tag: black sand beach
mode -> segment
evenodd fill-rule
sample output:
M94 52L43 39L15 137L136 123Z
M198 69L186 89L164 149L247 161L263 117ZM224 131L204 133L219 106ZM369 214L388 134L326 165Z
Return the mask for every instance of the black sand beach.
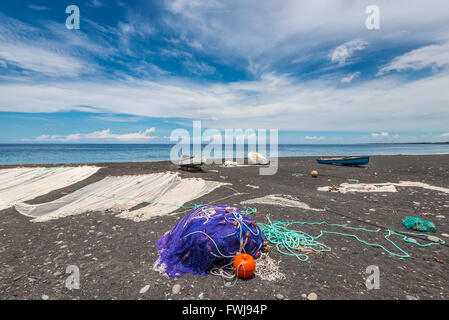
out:
M410 254L411 258L400 258L389 255L381 249L364 245L354 239L335 235L325 235L320 240L333 249L330 253L310 254L307 263L279 253L273 246L270 250L269 256L279 262L280 269L286 276L284 280L266 281L256 277L245 281L240 280L232 287L225 286L221 277L186 275L179 279L168 279L152 269L157 256L156 241L186 214L186 209L178 209L179 214L138 222L116 217L114 212L92 212L45 222L30 222L30 218L19 214L13 207L0 212L0 299L42 299L43 295L56 299L225 299L235 300L256 299L303 299L311 292L317 293L318 299L449 299L449 244L421 247L395 239L397 244ZM257 166L223 168L216 165L207 166L204 172L181 172L182 177L194 177L231 183L185 205L204 204L230 205L242 209L241 201L276 194L293 196L313 208L325 209L325 211L312 211L299 208L256 204L257 212L252 216L256 221L265 223L267 213L273 220L290 221L326 222L373 229L379 227L405 232L402 221L406 216L417 216L436 223L437 233L413 237L421 243L428 243L427 236L433 235L449 241L442 234L449 234L449 194L413 187L399 187L396 193L334 193L317 191L317 187L336 185L356 178L362 183L375 183L407 181L424 182L433 186L449 187L449 155L426 156L374 156L366 168L318 165L313 157L280 158L279 169L275 176L261 176ZM87 179L71 186L34 199L28 203L40 203L53 200L109 175L128 175L179 170L172 163L166 161L150 163L126 163L94 164L105 167ZM68 290L65 286L67 265L76 265L80 268L81 289ZM366 268L374 264L380 268L380 288L368 290L365 284ZM393 251L400 252L383 239L385 232L374 233L353 232L365 240L383 244ZM320 226L308 226L300 229L315 235L319 234ZM318 178L291 175L297 173L307 174L312 170L319 170ZM181 284L180 294L172 294L174 284ZM147 284L150 288L144 293L138 293Z

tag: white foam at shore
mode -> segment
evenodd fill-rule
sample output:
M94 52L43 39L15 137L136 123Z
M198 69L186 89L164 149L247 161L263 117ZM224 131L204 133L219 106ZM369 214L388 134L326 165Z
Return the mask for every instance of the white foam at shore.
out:
M202 179L181 179L178 174L168 173L157 173L148 175L130 176L121 176L107 177L59 199L46 203L33 205L21 204L16 205L17 211L27 216L33 217L35 222L40 222L88 212L109 210L114 212L121 211L119 217L131 219L135 221L147 220L153 217L168 214L176 210L185 203L200 197L225 184L213 181L206 181ZM140 203L150 203L144 207L133 211L129 210Z
M277 206L290 207L295 207L307 210L318 211L324 211L324 209L311 208L308 204L301 202L296 198L288 195L282 195L274 194L272 195L268 195L263 197L242 201L241 204L265 204Z
M98 171L101 167L87 166L78 166L76 167L61 167L45 168L41 167L27 168L22 167L18 168L4 169L0 169L0 210L10 207L18 203L33 199L37 197L58 189L63 188L80 181L84 180Z
M439 187L420 182L405 181L401 181L398 183L389 183L391 182L383 183L374 183L370 184L366 183L360 183L356 184L352 183L342 183L339 187L331 186L318 187L317 190L320 191L325 191L345 193L350 192L397 192L397 187L417 187L449 194L449 188Z

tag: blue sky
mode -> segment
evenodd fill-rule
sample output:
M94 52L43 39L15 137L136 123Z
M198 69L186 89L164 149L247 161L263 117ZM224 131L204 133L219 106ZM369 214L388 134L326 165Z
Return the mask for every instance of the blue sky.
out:
M140 1L99 0L67 1L9 0L0 4L0 143L167 143L172 130L179 128L191 129L193 120L201 120L203 128L279 129L280 143L331 143L445 141L449 140L449 18L449 2L442 0L419 1L415 0L375 1L380 10L380 30L368 30L365 25L367 7L372 1L306 1L204 0ZM80 30L70 30L65 27L67 5L74 4L80 8Z

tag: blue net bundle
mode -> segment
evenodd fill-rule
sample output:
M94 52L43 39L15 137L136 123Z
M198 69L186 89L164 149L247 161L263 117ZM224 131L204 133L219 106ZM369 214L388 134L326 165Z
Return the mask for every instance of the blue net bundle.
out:
M186 273L207 275L212 268L219 268L231 264L235 256L240 253L248 253L256 259L260 256L263 249L265 239L262 232L253 219L231 207L221 205L219 206L202 206L197 208L182 219L167 233L158 240L156 245L159 250L159 261L157 267L163 266L168 276L178 278Z

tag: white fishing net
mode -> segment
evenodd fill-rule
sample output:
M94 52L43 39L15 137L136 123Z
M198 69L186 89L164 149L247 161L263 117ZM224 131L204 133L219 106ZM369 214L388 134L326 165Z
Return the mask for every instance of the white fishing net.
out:
M267 254L263 254L256 262L256 267L255 274L263 280L270 281L281 280L286 278L285 274L280 271L280 261L276 261Z
M60 189L85 179L97 172L101 168L90 166L81 166L77 167L62 167L44 168L40 167L36 168L22 168L0 169L0 211L21 202L33 199L39 196L44 195L54 190Z
M147 175L131 176L123 176L107 177L100 181L94 183L54 201L41 204L31 205L22 203L15 206L17 211L27 216L33 217L33 221L44 221L89 212L110 210L114 212L121 212L118 216L124 218L132 219L136 221L146 220L156 216L164 215L172 212L180 207L185 203L200 197L223 185L223 183L198 179L181 179L177 174L169 173L156 173ZM130 212L130 209L141 203L148 203L145 207Z
M301 202L297 198L292 196L286 195L273 194L258 198L246 200L239 203L246 205L251 204L264 204L276 206L301 208L302 209L316 211L324 211L324 209L311 208L308 204Z
M448 194L449 194L449 188L434 186L425 183L419 182L405 181L401 181L398 183L374 183L370 184L366 183L343 183L338 186L326 186L317 188L318 191L324 191L345 193L350 192L397 192L397 187L414 187L426 189Z

